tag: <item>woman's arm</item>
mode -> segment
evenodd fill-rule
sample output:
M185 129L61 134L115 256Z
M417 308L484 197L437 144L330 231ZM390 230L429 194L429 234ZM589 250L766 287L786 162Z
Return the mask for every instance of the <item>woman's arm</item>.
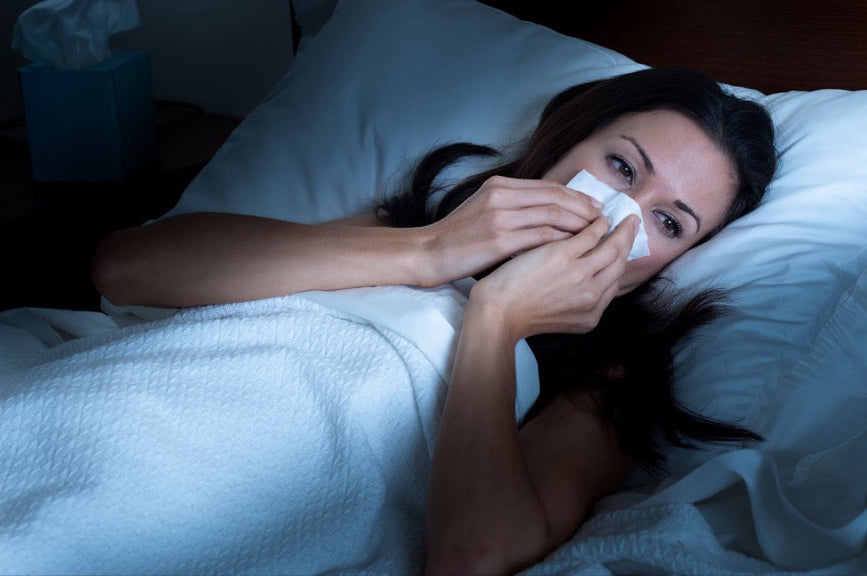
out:
M517 258L474 286L467 308L434 455L428 504L428 573L511 573L538 561L573 534L597 500L614 489L624 473L627 461L606 425L592 408L561 395L519 431L514 418L515 385L514 347L518 339L540 332L567 331L582 332L593 328L617 289L617 282L635 233L630 222L597 246L608 224L600 219L572 239L548 245ZM559 287L560 303L543 296L549 285L552 293ZM564 304L563 289L571 292L571 305ZM536 271L535 276L527 277L527 267Z
M96 288L114 303L178 307L259 299L314 289L334 289L386 283L424 284L419 237L407 231L378 226L373 215L319 225L305 225L261 217L212 213L195 213L171 218L148 225L119 231L104 240L94 257L93 276Z
M374 216L362 216L332 223L308 225L252 216L210 213L188 214L113 233L99 246L93 262L93 280L98 290L114 303L177 307L259 299L309 290L325 290L375 285L396 284L432 286L468 276L495 264L517 252L569 236L598 216L599 207L588 197L551 182L494 178L485 183L474 196L444 219L426 227L399 229L381 226Z

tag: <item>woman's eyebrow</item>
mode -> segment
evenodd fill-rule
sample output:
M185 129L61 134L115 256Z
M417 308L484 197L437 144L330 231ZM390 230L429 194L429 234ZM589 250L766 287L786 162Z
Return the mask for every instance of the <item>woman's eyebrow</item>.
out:
M641 145L632 137L627 135L621 134L620 137L628 141L635 147L642 159L646 169L649 174L652 174L654 170L653 164L648 155Z
M678 208L691 216L695 220L697 228L696 233L700 232L701 226L701 219L696 212L691 209L687 204L680 200L675 200L674 205Z
M641 157L648 174L652 174L654 170L653 164L649 156L641 145L632 137L621 133L620 137L628 141L634 146ZM691 209L688 205L681 200L676 200L674 203L675 206L692 217L696 223L696 234L701 230L701 219L695 211Z

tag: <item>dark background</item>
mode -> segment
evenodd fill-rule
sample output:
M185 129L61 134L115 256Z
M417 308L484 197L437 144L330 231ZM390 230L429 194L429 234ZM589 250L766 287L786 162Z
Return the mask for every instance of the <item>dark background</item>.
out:
M34 182L30 176L29 155L23 116L4 104L16 101L15 70L26 61L7 47L0 47L0 87L3 107L0 119L0 255L0 310L24 305L96 310L99 299L89 279L90 259L99 240L113 230L142 223L167 211L248 110L259 101L291 62L292 24L289 0L266 0L245 6L242 18L225 16L230 0L214 0L206 14L184 0L147 0L139 3L143 30L120 34L121 46L153 51L156 97L155 106L159 144L159 165L119 182ZM629 0L617 2L542 0L483 0L488 4L570 35L601 44L648 65L683 65L704 69L721 81L770 92L827 88L862 89L867 85L867 12L849 0ZM11 32L15 15L33 0L11 0L0 7L0 28ZM258 17L267 8L286 14L285 21ZM240 89L234 104L212 99ZM260 55L274 53L279 57L265 66ZM199 68L206 65L222 67L205 75ZM779 38L798 38L796 44ZM286 40L276 46L274 38Z

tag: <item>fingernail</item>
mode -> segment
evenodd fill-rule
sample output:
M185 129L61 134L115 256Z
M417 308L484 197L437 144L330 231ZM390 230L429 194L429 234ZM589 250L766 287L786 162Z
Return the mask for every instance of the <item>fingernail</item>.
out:
M634 234L638 234L640 227L640 220L637 216L633 218L633 222Z
M591 198L591 204L596 208L601 211L604 207L604 205L598 200L594 198Z

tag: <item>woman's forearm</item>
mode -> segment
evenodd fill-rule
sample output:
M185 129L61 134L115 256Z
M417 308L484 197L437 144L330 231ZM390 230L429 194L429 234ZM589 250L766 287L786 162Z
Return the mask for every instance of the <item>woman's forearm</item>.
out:
M597 500L613 490L625 472L628 460L592 397L564 390L551 398L519 431L514 416L515 387L514 346L519 339L542 333L583 333L593 329L616 291L635 228L622 226L600 243L609 223L601 217L570 239L546 244L513 258L473 286L465 314L434 457L428 504L429 568L431 572L491 573L514 572L543 557L578 529Z
M93 262L93 279L98 290L114 303L177 307L259 299L310 290L323 290L386 284L425 284L425 267L422 262L423 240L418 229L397 229L379 226L339 224L304 225L259 217L203 213L185 215L114 233L99 246Z
M443 415L436 443L429 493L427 518L428 538L428 571L432 573L496 573L516 570L538 559L538 555L550 548L550 536L544 511L525 462L515 418L515 392L514 349L516 341L501 322L503 311L475 306L472 297L465 317Z
M350 225L346 222L308 226L272 219L231 214L190 214L162 220L150 225L120 231L107 238L98 249L93 262L93 279L97 289L115 304L138 304L175 307L259 299L308 290L327 290L363 286L401 284L432 286L459 279L489 268L516 254L570 236L598 215L599 209L585 196L556 183L495 177L488 180L473 197L443 219L420 228L391 228L377 225L373 214L365 218L364 225Z

